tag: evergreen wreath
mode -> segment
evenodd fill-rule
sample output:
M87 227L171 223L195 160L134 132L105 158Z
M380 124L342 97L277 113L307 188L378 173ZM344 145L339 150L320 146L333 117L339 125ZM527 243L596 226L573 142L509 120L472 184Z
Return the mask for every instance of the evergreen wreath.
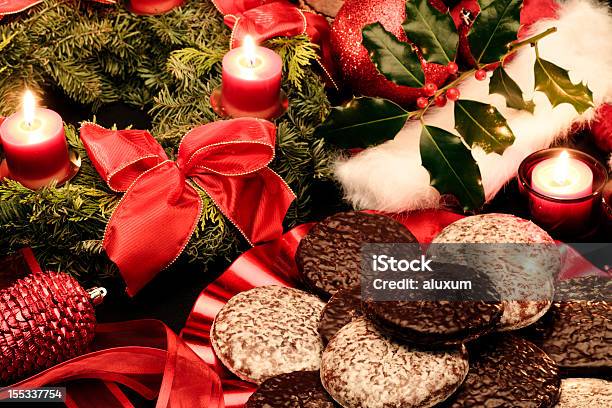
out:
M230 30L224 26L222 17L211 2L194 0L164 15L143 17L132 14L121 4L113 6L69 0L45 0L40 4L16 16L6 17L0 23L0 116L14 112L25 87L41 92L50 86L57 88L75 101L92 106L93 112L104 104L120 101L148 110L153 120L152 133L172 158L183 135L191 128L219 119L210 106L209 95L220 83L222 58L229 48ZM75 128L66 125L66 134L71 147L79 151L83 160L80 172L70 183L58 188L53 186L37 191L30 190L14 181L6 180L0 183L0 226L4 232L0 237L0 257L25 246L31 246L47 269L63 270L90 284L116 274L116 269L104 254L102 240L105 226L120 198L107 187L90 163ZM312 68L318 48L304 36L271 39L265 44L280 54L284 62L284 88L291 102L289 112L277 121L277 153L271 167L284 178L298 197L289 211L285 222L288 227L308 219L314 181L330 179L333 152L325 148L322 140L314 136L314 130L328 114L330 106L321 79ZM204 266L215 258L233 259L238 251L246 248L246 243L203 191L199 190L204 206L199 225L182 256L189 261Z

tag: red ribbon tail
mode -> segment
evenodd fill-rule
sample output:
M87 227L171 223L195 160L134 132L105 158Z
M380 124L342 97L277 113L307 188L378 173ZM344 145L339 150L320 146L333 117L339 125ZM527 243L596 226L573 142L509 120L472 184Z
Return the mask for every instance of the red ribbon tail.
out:
M126 283L128 293L132 296L148 283L157 273L170 265L182 252L189 241L198 223L202 206L201 200L196 190L187 182L175 163L167 161L141 175L126 193L108 223L104 240L104 247L109 257L118 267Z
M131 322L104 324L98 326L92 352L62 363L11 386L11 388L35 388L58 383L67 383L68 393L66 402L68 406L81 408L105 406L111 408L121 408L132 407L131 403L117 385L121 384L147 399L151 400L157 398L156 408L203 407L224 408L220 378L175 334L161 322L153 320L140 320ZM0 398L6 398L8 390L0 388Z

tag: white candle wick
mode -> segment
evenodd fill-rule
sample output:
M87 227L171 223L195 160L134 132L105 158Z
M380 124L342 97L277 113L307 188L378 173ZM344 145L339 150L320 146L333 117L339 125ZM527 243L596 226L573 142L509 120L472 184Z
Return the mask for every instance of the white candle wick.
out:
M252 36L246 35L243 40L242 48L243 50L243 54L248 63L251 68L256 66L257 61L256 48L256 44Z
M570 156L568 152L564 150L559 156L556 161L554 173L554 181L559 185L564 185L568 182L569 174L569 162Z
M23 102L22 107L24 120L27 126L31 126L34 122L35 116L36 102L34 94L30 90L26 90L23 97Z

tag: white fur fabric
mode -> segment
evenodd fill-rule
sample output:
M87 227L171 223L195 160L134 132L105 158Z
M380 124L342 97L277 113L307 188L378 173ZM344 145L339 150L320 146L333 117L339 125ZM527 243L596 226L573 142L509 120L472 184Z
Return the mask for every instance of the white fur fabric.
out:
M547 147L558 138L566 137L573 123L588 121L593 117L593 108L580 116L570 104L563 104L553 108L545 95L534 91L534 73L535 51L530 47L524 47L506 67L509 74L519 85L528 99L534 98L536 108L534 114L507 108L503 96L488 94L489 80L478 81L473 77L465 81L459 88L463 99L473 99L494 104L506 118L516 137L515 143L502 154L487 154L480 149L474 149L473 155L477 161L481 171L486 198L490 200L515 175L522 160L533 152ZM364 208L395 212L438 206L439 194L430 184L429 172L421 165L419 146L421 127L417 121L410 121L395 139L375 147L370 148L351 158L343 158L337 161L335 168L336 177L342 184L346 198L356 209ZM592 91L596 105L612 100L612 17L607 6L588 0L571 0L561 5L558 20L539 21L532 29L532 33L539 33L551 27L557 27L558 31L540 41L539 48L541 57L570 71L570 77L575 83L584 81ZM443 128L455 134L454 124L453 103L448 103L446 107L439 109L431 109L426 118L426 123Z

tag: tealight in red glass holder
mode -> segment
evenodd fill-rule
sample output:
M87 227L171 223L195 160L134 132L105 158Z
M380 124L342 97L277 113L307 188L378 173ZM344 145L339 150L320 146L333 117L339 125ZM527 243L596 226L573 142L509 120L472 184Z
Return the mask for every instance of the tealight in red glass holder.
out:
M603 190L602 205L602 211L604 219L605 230L607 234L612 234L612 179L606 185Z
M557 238L566 238L579 239L588 237L596 231L601 224L602 210L602 193L608 180L608 175L606 167L593 157L581 151L564 148L551 148L536 152L527 157L521 164L518 171L518 182L520 191L527 201L532 220ZM592 188L589 193L570 198L560 198L535 189L532 178L534 171L539 164L547 160L559 158L566 151L569 160L583 162L592 171Z

